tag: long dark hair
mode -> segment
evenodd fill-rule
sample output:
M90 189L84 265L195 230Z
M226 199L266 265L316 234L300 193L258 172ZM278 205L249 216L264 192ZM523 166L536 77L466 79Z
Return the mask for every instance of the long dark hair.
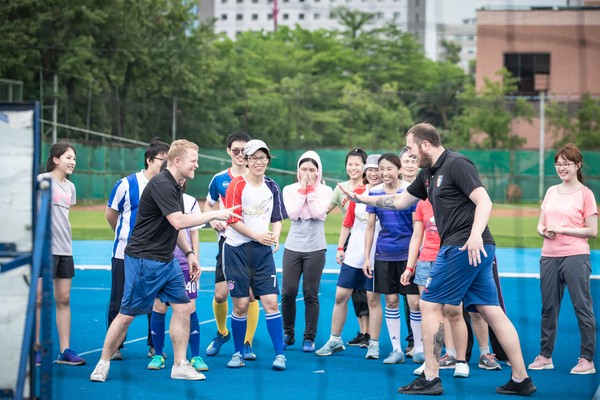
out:
M583 167L583 157L581 152L575 144L571 143L568 143L557 151L554 157L555 164L557 162L559 157L561 157L576 164L580 164L577 168L577 178L579 182L584 183L583 175L581 171Z
M46 171L49 172L53 171L56 167L56 164L54 162L54 158L60 158L67 150L72 149L76 156L76 151L74 147L67 143L56 143L51 146L49 153L46 164Z

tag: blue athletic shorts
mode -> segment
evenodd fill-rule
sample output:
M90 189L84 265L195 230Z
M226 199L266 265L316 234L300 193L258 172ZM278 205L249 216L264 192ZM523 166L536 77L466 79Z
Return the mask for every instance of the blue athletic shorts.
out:
M189 303L190 301L186 291L184 279L182 271L175 258L168 262L163 262L141 258L131 257L126 254L124 259L125 275L125 285L123 297L120 310L120 313L133 316L150 313L154 302L154 299L158 297L161 302L174 304L185 303Z
M467 250L460 251L458 246L443 246L440 250L433 266L422 294L421 299L434 303L442 304L459 305L463 302L468 311L476 311L475 305L499 305L497 289L493 277L492 263L494 259L495 245L484 245L487 257L481 254L482 262L476 267L469 265Z
M249 289L252 288L253 293L256 297L263 295L274 294L278 295L279 291L275 265L271 246L266 246L254 241L237 246L232 246L225 243L223 250L223 271L231 297L240 298L249 297Z
M430 271L433 266L434 262L432 261L417 261L415 274L414 277L414 283L420 286L425 286L430 273Z
M342 264L338 278L337 285L339 287L351 289L365 290L366 277L364 274L362 269L355 268L342 263Z

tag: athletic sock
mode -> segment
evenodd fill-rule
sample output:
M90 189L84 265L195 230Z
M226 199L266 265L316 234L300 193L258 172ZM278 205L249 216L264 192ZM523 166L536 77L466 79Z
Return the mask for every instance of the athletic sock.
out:
M196 310L190 314L190 328L189 345L192 357L196 357L200 355L200 330L198 318Z
M237 317L233 312L231 315L231 332L233 336L235 352L243 353L244 347L244 337L247 327L247 315Z
M341 341L341 338L338 334L338 336L331 334L330 336L330 340L335 341Z
M260 313L258 302L256 299L255 301L249 302L247 320L247 325L244 343L248 343L252 346L253 339L257 328L259 316L259 311Z
M228 306L228 302L218 303L213 297L213 311L218 330L221 335L226 336L229 332L227 325Z
M155 350L155 355L162 355L164 346L165 338L165 320L166 314L159 313L153 310L151 320L151 331L153 346Z
M278 355L283 354L283 330L281 313L279 312L269 314L265 314L266 321L269 334L271 338L274 348L276 354Z
M422 335L422 331L421 312L419 311L410 311L410 322L413 333L414 347L414 353L421 353L424 351Z
M457 353L456 349L452 348L446 348L446 354L455 358L457 357Z
M399 308L392 309L385 307L385 315L386 325L388 329L389 336L391 341L393 350L401 350L400 343L401 332L400 319L400 315Z
M479 347L480 357L482 356L490 353L490 349L489 346L484 346L486 347Z

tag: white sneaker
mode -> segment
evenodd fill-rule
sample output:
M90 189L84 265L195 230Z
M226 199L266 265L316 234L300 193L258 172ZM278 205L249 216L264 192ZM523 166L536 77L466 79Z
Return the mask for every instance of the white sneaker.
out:
M379 359L379 342L375 342L371 341L369 343L368 350L365 357L367 359Z
M425 368L425 363L422 364L422 365L413 371L413 374L419 376L424 372Z
M206 379L205 375L199 372L186 360L178 365L173 365L171 372L171 379L194 380L204 380Z
M110 362L100 360L96 366L94 370L90 376L90 380L94 382L105 382L108 376L108 375L110 368Z
M468 364L466 363L459 363L457 362L455 367L454 376L454 377L467 378L469 377L470 369Z

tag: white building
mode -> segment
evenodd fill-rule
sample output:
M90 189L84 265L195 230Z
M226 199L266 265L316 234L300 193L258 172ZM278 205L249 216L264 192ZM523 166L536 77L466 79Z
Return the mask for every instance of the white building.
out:
M332 10L343 5L351 9L375 14L375 19L367 28L381 27L389 21L395 21L403 31L414 33L420 43L424 45L425 28L426 0L277 0L277 26L286 25L292 27L297 24L309 30L340 28L339 23L330 17ZM256 30L273 31L275 27L275 22L273 18L275 5L274 0L204 0L199 2L198 15L201 23L216 19L215 32L223 32L233 39L236 34L249 30Z

